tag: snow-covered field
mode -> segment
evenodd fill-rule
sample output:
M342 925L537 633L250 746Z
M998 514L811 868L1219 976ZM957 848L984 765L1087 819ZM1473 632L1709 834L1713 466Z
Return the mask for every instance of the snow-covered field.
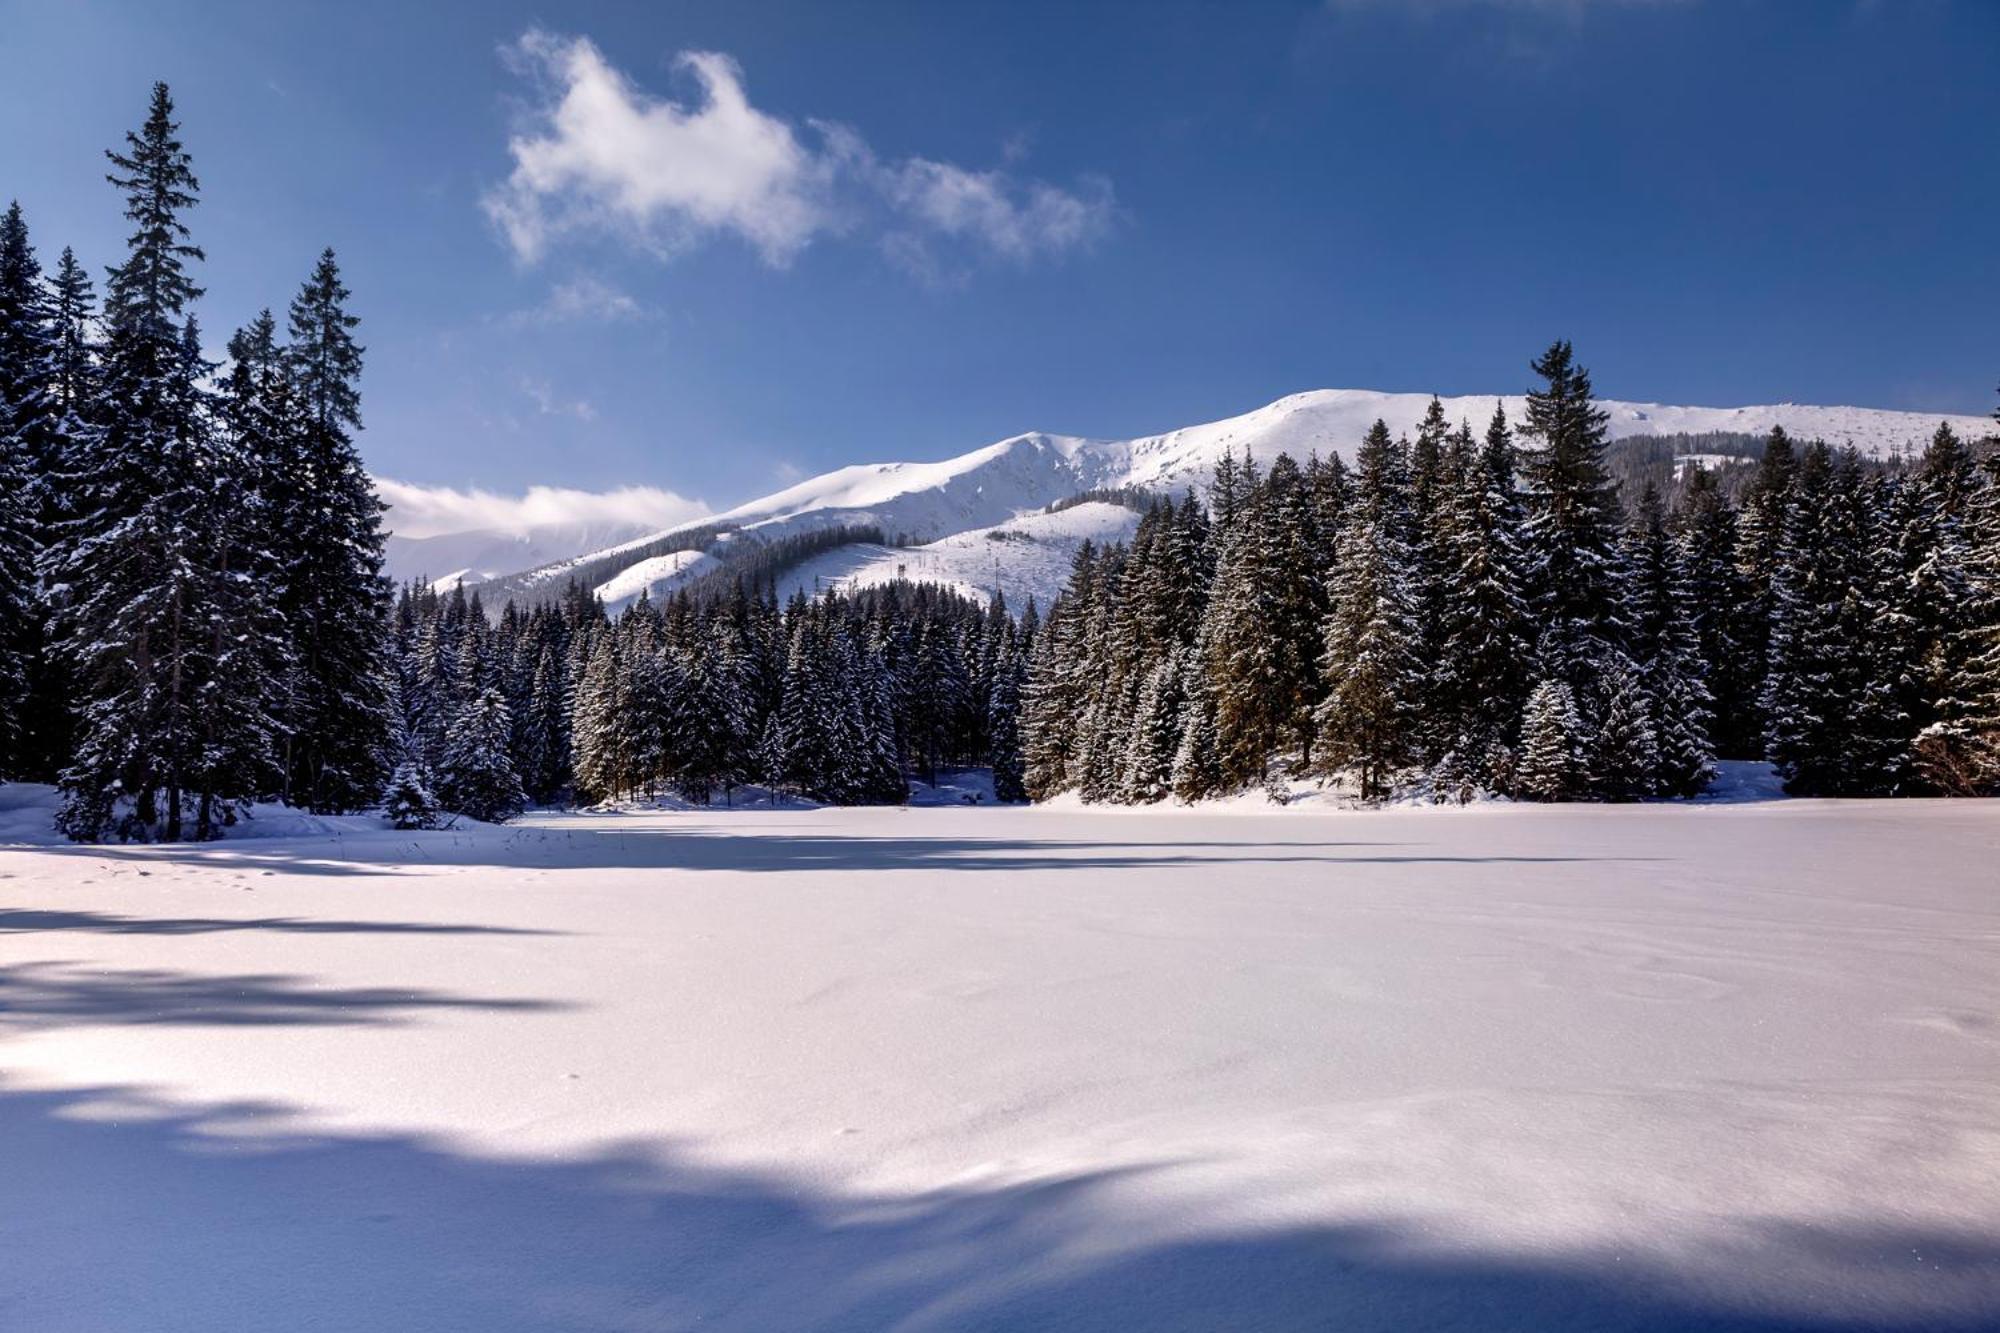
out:
M398 836L344 820L319 834L191 848L0 848L0 1328L21 1331L879 1329L1963 1329L2000 1327L2000 805L1782 801L1704 806L1215 813L964 809L543 815L509 828Z

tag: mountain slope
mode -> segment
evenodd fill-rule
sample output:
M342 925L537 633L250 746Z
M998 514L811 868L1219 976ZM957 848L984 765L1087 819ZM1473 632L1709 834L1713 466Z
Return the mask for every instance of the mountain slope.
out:
M440 586L488 581L513 571L583 555L640 538L657 531L651 525L628 523L579 523L532 526L524 530L478 529L416 538L390 534L385 543L384 574L398 584L421 579ZM393 530L395 518L392 510L388 523Z
M574 576L628 600L643 585L659 596L679 583L681 565L661 559L678 546L731 559L777 539L844 526L877 528L885 539L921 546L943 580L974 589L1000 586L1010 595L1043 586L1049 549L1042 543L987 541L982 530L1006 525L1084 491L1125 486L1169 493L1206 486L1225 451L1266 465L1280 453L1351 456L1369 425L1381 418L1393 433L1411 434L1428 406L1431 395L1319 389L1284 398L1240 416L1132 439L1093 439L1036 432L1016 436L941 462L866 464L838 469L696 522L525 571L501 581L503 590L526 593L552 590ZM1764 433L1778 424L1800 439L1821 438L1878 456L1921 447L1942 418L1970 439L1988 433L1990 419L1873 409L1784 404L1719 409L1605 400L1612 438L1719 432ZM914 564L908 548L860 543L816 556L780 581L786 588L821 582L882 581L883 571ZM1447 418L1483 431L1498 402L1517 425L1526 410L1524 397L1473 395L1442 399ZM946 544L961 533L970 544Z

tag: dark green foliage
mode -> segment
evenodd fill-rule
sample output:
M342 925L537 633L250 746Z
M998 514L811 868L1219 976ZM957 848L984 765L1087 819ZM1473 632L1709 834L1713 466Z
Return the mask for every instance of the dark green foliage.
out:
M1540 631L1540 670L1546 678L1585 682L1608 648L1617 644L1619 500L1604 461L1607 416L1594 402L1588 372L1576 364L1570 343L1558 340L1531 367L1546 383L1530 393L1522 433L1539 444L1525 453L1521 467L1530 511L1524 530L1531 603Z
M486 822L505 822L519 815L526 806L526 797L507 751L513 723L506 703L498 688L488 687L461 709L450 730L437 770L438 799L446 809Z

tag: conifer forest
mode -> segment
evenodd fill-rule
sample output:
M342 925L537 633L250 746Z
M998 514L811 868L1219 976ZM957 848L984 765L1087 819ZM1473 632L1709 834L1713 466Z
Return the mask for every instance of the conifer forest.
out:
M1773 429L1748 479L1729 488L1698 467L1670 510L1654 487L1619 487L1589 373L1562 340L1536 357L1524 416L1450 422L1436 400L1412 440L1375 424L1352 457L1229 457L1200 494L1118 496L1144 513L1130 544L1085 545L1053 605L981 605L944 587L911 583L776 602L773 577L811 543L612 617L581 583L491 606L476 588L390 587L381 574L384 511L357 454L364 347L334 252L321 253L281 317L266 309L209 353L196 313L204 255L193 226L201 190L165 85L155 86L144 123L106 157L131 238L100 284L67 247L45 265L18 202L0 228L0 772L60 786L59 828L76 841L213 839L257 800L334 814L381 807L400 828L655 795L728 803L740 787L835 804L896 803L947 768L990 767L997 799L1183 804L1310 778L1362 799L1612 801L1699 796L1723 759L1768 759L1796 795L1970 795L2000 792L2000 451L1941 426L1919 457L1884 461Z
M2000 1303L2000 281L1991 221L2000 209L2000 0L1324 0L556 5L0 0L0 1217L1 1333L1997 1333Z

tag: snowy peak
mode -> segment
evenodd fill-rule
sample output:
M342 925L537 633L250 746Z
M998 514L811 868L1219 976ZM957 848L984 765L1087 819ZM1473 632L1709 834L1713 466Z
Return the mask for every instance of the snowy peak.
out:
M925 560L898 559L871 545L815 556L820 583L879 581L885 570L933 566L939 578L969 588L1039 588L1055 547L985 538L983 530L996 529L1085 491L1135 487L1166 493L1206 487L1225 452L1267 465L1280 454L1352 457L1366 431L1379 418L1393 434L1412 435L1430 405L1431 394L1324 388L1293 394L1238 416L1130 439L1098 439L1038 432L1016 435L942 461L859 464L836 469L714 516L545 564L511 580L520 587L554 587L583 569L611 603L665 594L709 565L658 549L679 534L704 547L717 530L742 536L733 552L781 538L843 527L877 528L888 542L929 549ZM1865 408L1784 404L1715 408L1604 400L1612 438L1722 432L1763 434L1779 424L1800 440L1821 439L1878 456L1921 447L1943 419L1969 439L1989 433L1990 419ZM1440 399L1447 419L1482 432L1498 404L1517 425L1526 413L1523 395L1465 395ZM1009 572L1015 557L1035 566ZM973 545L947 543L963 534Z
M753 531L782 525L791 531L860 523L880 527L887 536L926 541L1007 520L1083 490L1118 483L1117 450L1098 442L1034 433L1009 438L939 463L901 462L847 466L687 526L723 525Z

